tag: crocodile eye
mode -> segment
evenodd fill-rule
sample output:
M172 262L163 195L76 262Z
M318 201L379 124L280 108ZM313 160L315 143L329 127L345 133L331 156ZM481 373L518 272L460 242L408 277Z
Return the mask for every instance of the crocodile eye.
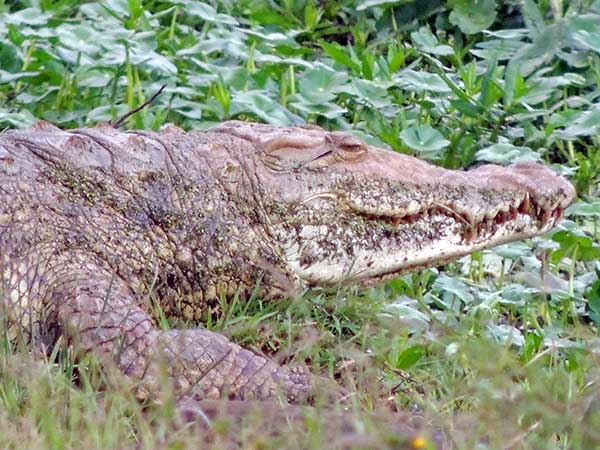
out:
M323 167L336 162L358 160L366 154L368 146L356 137L344 132L334 132L326 133L320 130L304 129L300 131L285 133L289 129L285 129L279 135L261 144L259 156L262 162L271 170L282 172L297 170L307 167Z
M348 161L354 161L362 158L366 155L368 147L366 144L356 137L350 134L343 132L330 132L325 137L325 142L333 146L332 152L337 160Z
M267 167L274 171L291 171L302 167L311 162L317 156L321 153L322 141L323 137L305 132L296 134L282 134L267 141L260 146L260 158Z

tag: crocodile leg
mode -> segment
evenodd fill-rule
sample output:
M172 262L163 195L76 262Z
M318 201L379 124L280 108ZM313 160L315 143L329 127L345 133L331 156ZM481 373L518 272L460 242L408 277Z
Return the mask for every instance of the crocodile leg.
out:
M86 264L71 265L67 270L61 270L50 284L52 288L44 302L49 305L57 305L56 321L77 349L84 352L93 351L104 359L112 358L124 374L139 382L138 395L143 399L160 392L159 385L165 370L178 396L193 398L267 399L284 394L290 402L304 401L309 394L312 382L310 374L302 369L282 367L269 359L244 349L228 340L225 336L203 329L162 330L157 327L154 320L124 281L101 268Z

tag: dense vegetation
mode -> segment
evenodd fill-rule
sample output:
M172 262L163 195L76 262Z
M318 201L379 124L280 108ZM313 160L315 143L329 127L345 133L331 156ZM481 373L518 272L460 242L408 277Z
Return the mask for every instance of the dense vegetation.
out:
M128 119L128 127L157 129L167 122L198 129L232 117L285 125L310 121L330 129L347 129L368 141L454 168L489 162L539 160L572 179L580 198L557 229L543 237L475 254L449 266L407 275L371 291L307 292L302 298L272 306L257 299L233 305L224 317L206 325L234 336L237 341L286 361L306 361L318 372L352 383L361 393L355 404L357 415L366 414L384 393L397 408L419 410L448 426L456 416L469 418L470 427L454 435L458 448L472 448L479 437L486 436L477 448L600 449L600 229L600 1L526 0L366 0L281 1L109 0L85 3L74 0L0 1L0 127L24 127L41 118L67 128L116 119L167 85L153 104ZM98 368L92 359L74 363L67 350L57 347L43 363L34 363L38 349L16 348L4 337L0 351L0 446L4 448L58 448L183 447L196 445L189 433L172 430L171 410L162 407L145 415L119 378ZM276 449L283 444L247 434L244 444ZM302 445L313 448L327 447L316 427Z

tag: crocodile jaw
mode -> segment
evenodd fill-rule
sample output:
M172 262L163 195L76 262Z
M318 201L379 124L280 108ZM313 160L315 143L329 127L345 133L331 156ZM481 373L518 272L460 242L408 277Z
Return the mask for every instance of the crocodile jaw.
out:
M372 171L356 174L345 169L329 172L330 184L321 190L313 185L299 202L290 204L291 211L277 233L284 250L286 262L293 272L307 285L359 284L365 286L376 284L410 270L443 264L473 252L505 243L546 233L559 222L566 207L574 200L575 192L571 184L542 165L527 163L507 167L483 166L469 172L449 171L432 167L430 176L421 183L401 178L397 172L389 173Z
M375 285L409 271L441 264L459 258L472 252L545 233L551 229L560 219L561 212L557 210L551 218L544 224L526 214L520 214L508 221L493 224L493 230L479 230L480 234L471 240L464 236L464 228L462 223L442 214L435 214L409 224L399 223L395 225L396 233L380 240L378 244L365 245L364 236L356 237L353 254L343 251L342 238L337 242L338 248L336 253L323 251L327 244L335 244L335 235L327 225L316 226L312 225L302 227L299 236L288 240L285 246L286 258L289 265L299 278L307 285L319 285L358 284L364 286ZM425 231L435 229L439 231L435 235L426 232L419 235L413 233L420 229ZM412 235L413 239L400 242L401 236Z

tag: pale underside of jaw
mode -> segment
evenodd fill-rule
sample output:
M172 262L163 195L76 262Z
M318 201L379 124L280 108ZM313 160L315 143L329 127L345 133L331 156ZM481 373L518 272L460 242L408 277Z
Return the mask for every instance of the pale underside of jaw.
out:
M335 237L329 225L303 225L298 239L290 240L285 248L288 263L297 275L308 285L360 284L366 286L376 284L408 271L442 264L479 250L545 233L551 229L562 217L563 210L559 206L552 210L545 210L529 203L528 198L525 203L506 211L500 211L493 217L487 217L476 223L466 223L465 219L446 209L437 207L420 213L402 217L365 215L365 219L377 222L385 222L389 227L401 231L388 238L379 239L375 244L365 245L365 241L357 237L352 255L342 252L324 252L324 242L335 244ZM400 235L405 238L399 240Z

